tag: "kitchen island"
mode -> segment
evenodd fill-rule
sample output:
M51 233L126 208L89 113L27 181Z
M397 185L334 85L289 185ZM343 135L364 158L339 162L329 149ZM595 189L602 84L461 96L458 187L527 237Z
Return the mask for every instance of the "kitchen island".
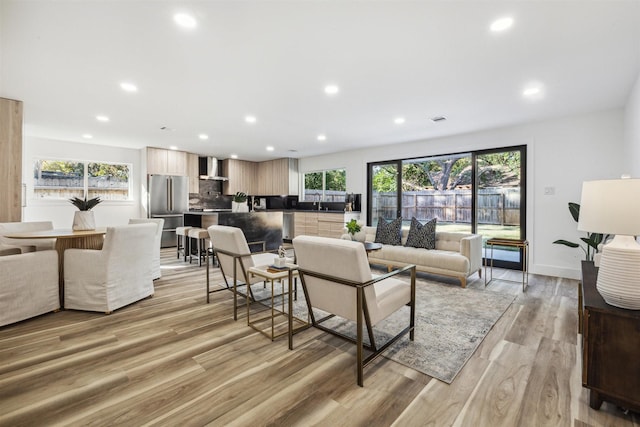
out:
M253 242L264 241L266 250L277 250L282 243L283 219L283 212L274 212L270 211L256 212L246 212L248 213L222 211L216 212L190 211L184 213L184 225L189 226L203 228L205 229L212 225L223 225L241 228L246 238L247 242ZM251 252L258 251L263 248L259 245L250 245Z

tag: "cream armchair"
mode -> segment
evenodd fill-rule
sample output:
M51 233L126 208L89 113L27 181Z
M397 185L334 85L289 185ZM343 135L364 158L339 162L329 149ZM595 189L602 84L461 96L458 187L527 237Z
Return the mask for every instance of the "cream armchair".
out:
M16 239L5 237L9 234L35 231L52 230L53 226L52 221L40 221L38 222L20 222L0 223L0 249L4 249L14 247L19 248L23 253L28 252L32 252L36 250L47 250L54 249L56 239Z
M238 283L247 284L248 291L253 299L253 296L250 285L264 281L262 277L250 275L247 271L250 267L261 265L268 265L273 263L275 254L271 252L250 253L249 245L241 229L236 227L216 225L213 225L207 228L212 244L214 253L217 258L226 288L220 289L232 289L229 285L229 281L234 284L234 290ZM210 293L218 291L217 290L211 291L209 281L209 264L207 261L207 304L209 300ZM237 293L234 291L234 320L237 320Z
M108 227L102 250L80 249L66 249L64 259L64 308L110 313L114 310L152 295L154 291L152 275L153 250L157 228L157 224L137 224L115 227Z
M54 249L29 253L0 256L0 326L6 325L60 309L58 270L58 254Z
M407 333L414 339L415 309L415 265L409 265L381 276L374 277L371 272L364 246L361 242L313 236L298 236L292 240L300 275L311 319L312 326L353 342L357 344L357 384L363 386L363 368L378 356L387 348ZM375 341L372 327L406 305L410 305L408 326L380 347ZM356 322L356 340L326 327L322 323L335 315ZM409 283L394 276L405 271L411 272ZM321 319L316 319L313 307L331 314ZM363 326L366 326L370 345L363 345ZM369 350L370 354L364 358L363 349Z
M153 272L153 280L161 278L161 266L160 259L161 247L162 233L164 225L164 219L160 218L144 218L142 219L130 219L128 224L134 224L153 223L157 226L152 256L153 256L152 262Z

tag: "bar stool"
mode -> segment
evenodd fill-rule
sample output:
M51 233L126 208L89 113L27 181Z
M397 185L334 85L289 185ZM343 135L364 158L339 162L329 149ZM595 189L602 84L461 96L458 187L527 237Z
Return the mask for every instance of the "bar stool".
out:
M208 230L194 227L188 231L188 235L189 239L196 239L196 255L198 256L199 266L201 266L203 258L206 259L207 253L209 250L209 237ZM189 263L191 263L193 254L193 250L189 250Z
M177 259L179 259L182 250L183 257L183 261L186 262L188 253L190 252L190 240L188 236L189 231L194 227L186 226L188 227L176 227L177 249Z

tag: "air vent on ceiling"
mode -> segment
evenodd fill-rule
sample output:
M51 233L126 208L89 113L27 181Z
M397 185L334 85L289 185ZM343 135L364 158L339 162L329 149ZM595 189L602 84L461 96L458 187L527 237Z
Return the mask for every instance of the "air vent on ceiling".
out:
M430 119L432 122L436 122L445 121L446 119L446 117L442 116L435 116Z

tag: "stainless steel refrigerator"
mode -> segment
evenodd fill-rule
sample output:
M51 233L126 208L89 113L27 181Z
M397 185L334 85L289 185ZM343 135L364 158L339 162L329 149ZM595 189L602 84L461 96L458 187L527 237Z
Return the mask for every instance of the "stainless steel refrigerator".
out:
M156 175L148 175L148 214L150 218L164 218L164 230L163 228L161 247L168 247L176 245L176 238L175 231L177 227L183 226L183 213L188 211L188 177L182 176Z

